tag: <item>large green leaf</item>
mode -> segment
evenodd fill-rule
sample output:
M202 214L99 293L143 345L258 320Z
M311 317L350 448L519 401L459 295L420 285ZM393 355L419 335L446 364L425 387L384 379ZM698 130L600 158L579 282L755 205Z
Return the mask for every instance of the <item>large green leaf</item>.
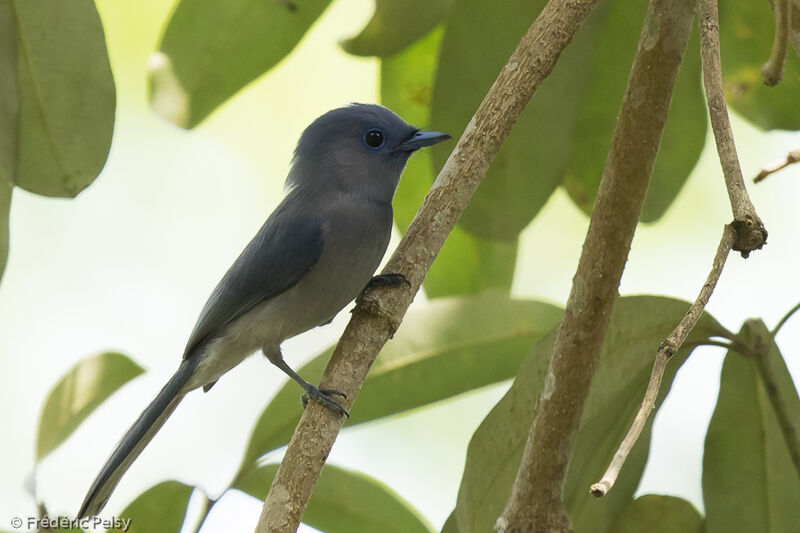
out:
M393 340L382 350L369 374L348 422L351 425L386 416L441 400L470 390L513 377L529 346L540 338L560 320L561 310L551 305L533 301L512 300L499 294L488 293L476 296L437 299L409 312ZM290 381L276 395L262 413L253 431L239 474L254 467L259 456L287 444L302 411L299 399L300 390ZM329 349L304 366L299 373L312 382L319 380L330 353Z
M635 54L647 3L614 0L610 2L611 12L606 19L603 31L598 32L590 65L591 73L581 101L573 136L573 157L564 181L565 188L575 203L587 214L591 213L610 145L614 128L627 84L632 61ZM669 115L662 137L641 217L642 221L651 222L661 217L675 198L694 167L704 146L707 126L705 100L702 89L698 37L695 29L686 51L675 86Z
M763 129L800 129L800 107L798 103L800 92L800 58L795 54L787 53L783 80L779 85L772 87L765 86L760 69L770 56L775 28L773 14L769 7L757 2L735 1L731 2L720 2L719 6L722 70L727 102L733 109Z
M492 241L473 236L457 226L449 236L427 275L423 287L429 297L476 293L489 288L509 292L512 283L516 259L517 241ZM439 28L401 53L381 60L381 101L410 122L422 126L429 124L432 89L442 32ZM417 152L409 161L394 199L394 219L401 231L405 231L422 203L434 180L434 170L430 150Z
M179 533L184 520L189 499L194 488L178 481L171 480L157 484L140 495L121 512L117 520L129 520L129 527L126 533ZM111 532L122 531L123 527L115 527L108 530Z
M355 37L345 40L341 44L344 50L351 54L365 56L389 56L399 52L431 31L446 15L454 0L375 0L375 11L371 19L362 31Z
M695 508L687 501L677 497L662 495L644 495L629 503L617 517L609 531L615 533L703 533L703 518Z
M67 2L47 0L13 0L17 30L19 106L18 153L15 182L21 187L35 193L51 196L75 196L93 181L104 165L110 145L114 122L115 106L115 87L107 55L102 24L92 0L71 0Z
M584 409L576 442L565 484L564 498L577 533L606 531L617 514L630 500L637 486L648 455L651 418L628 459L613 490L603 499L590 497L589 486L599 479L632 421L648 381L656 349L671 330L682 318L689 304L678 300L651 296L621 297L615 306L598 365ZM497 517L501 514L517 472L529 430L535 404L538 399L551 355L556 333L555 329L535 345L523 364L510 390L483 421L471 440L455 513L460 533L489 532ZM687 345L721 333L725 330L707 314L702 317L687 340ZM689 353L687 348L675 354L665 374L657 406L666 395L676 372Z
M783 436L754 362L739 354L728 352L723 366L718 401L707 432L703 461L703 495L705 504L707 533L736 533L740 532L781 533L795 532L800 524L800 481L791 461ZM777 346L772 342L766 326L759 320L748 320L743 326L740 334L745 343L757 343L768 348L768 362L777 378L777 389L789 411L790 419L796 429L800 426L800 399Z
M303 517L303 522L321 531L328 533L372 533L376 532L397 533L427 533L434 530L416 510L388 487L367 475L327 464L322 470L307 509ZM279 466L271 463L251 470L239 480L234 487L260 500L264 500L272 480Z
M331 0L227 0L222 2L205 0L181 0L168 23L159 49L166 57L165 68L171 69L187 99L183 113L166 112L159 106L155 106L156 111L179 126L193 128L222 103L259 76L272 68L291 51L327 6ZM151 102L157 102L165 91L169 98L176 90L171 81L172 77L161 74L151 77Z
M17 64L18 56L14 8L11 0L0 0L0 186L13 183L16 172L17 144L17 122L19 103L19 97L17 83ZM0 192L0 206L7 193L3 188ZM0 210L0 233L5 223ZM0 255L2 252L2 245L0 245ZM0 276L2 272L2 266L0 266Z
M40 460L65 441L80 424L104 401L127 382L144 372L140 366L123 354L109 352L84 359L71 368L48 393L39 422L36 459Z
M485 238L512 241L540 210L562 179L569 160L577 107L576 102L581 95L589 72L586 63L591 54L595 35L601 29L607 10L602 4L587 20L571 45L565 49L553 73L543 82L500 150L459 224L473 234ZM456 137L461 134L519 40L546 2L542 0L507 0L501 5L481 0L459 0L451 11L441 48L440 63L436 76L431 114L433 124ZM449 153L449 148L439 146L432 150L436 168L441 168Z

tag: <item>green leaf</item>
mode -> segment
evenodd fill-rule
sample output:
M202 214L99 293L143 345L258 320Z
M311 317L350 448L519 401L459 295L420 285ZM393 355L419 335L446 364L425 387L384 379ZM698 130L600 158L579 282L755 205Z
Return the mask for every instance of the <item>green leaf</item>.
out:
M651 418L628 459L613 490L603 500L590 497L589 486L600 478L632 421L648 382L656 349L683 316L690 304L677 300L652 296L621 297L615 305L598 365L584 409L574 451L565 483L564 496L576 533L605 531L622 508L628 504L637 486L648 455ZM483 421L471 440L455 512L460 533L489 532L504 507L517 472L529 430L535 404L539 397L557 331L553 331L535 345L524 362L510 390ZM720 334L725 330L712 318L705 313L687 340L686 345ZM675 354L665 374L657 407L667 394L674 375L691 350L683 349Z
M17 131L19 103L19 98L17 82L17 42L14 10L11 0L0 0L0 187L4 187L0 192L0 220L4 219L2 213L3 199L6 199L7 193L5 186L13 183L16 172L17 142ZM0 236L6 222L3 220L0 224ZM0 243L0 254L3 254L3 245ZM2 265L0 265L0 276L2 273Z
M749 532L773 533L795 531L800 523L800 481L791 461L783 436L754 362L739 354L728 352L723 366L718 401L707 431L703 461L703 492L706 514L706 533L726 533ZM795 428L800 427L800 399L778 348L772 341L766 326L759 320L747 320L739 335L746 344L758 343L769 347L768 362L777 378L777 388L789 411L790 418Z
M529 346L547 332L560 320L561 310L551 305L533 301L512 300L502 295L487 293L483 295L433 300L422 307L410 310L396 335L381 352L369 374L347 424L352 425L397 413L447 398L470 390L513 377ZM259 456L287 444L302 412L297 385L290 381L276 395L262 413L252 433L238 476L254 466ZM332 350L328 350L304 366L299 372L305 379L316 382L321 375Z
M771 10L756 2L721 2L719 8L722 69L726 100L735 111L765 130L778 129L800 130L800 108L797 104L800 91L800 59L796 54L787 53L782 83L770 88L764 84L760 69L770 56L774 33L774 17Z
M328 533L370 533L377 532L416 533L426 533L434 530L416 510L388 487L367 475L326 464L321 472L320 477L303 518L303 522L319 530ZM239 480L233 488L240 490L260 500L264 500L268 489L278 468L277 464L269 464L251 470Z
M441 533L459 533L455 512L451 513L441 529Z
M397 53L427 34L443 19L451 7L453 0L375 0L375 11L372 18L361 32L356 36L341 42L342 48L350 54L365 56L389 56Z
M703 518L695 508L687 501L677 497L662 495L644 495L629 503L617 517L609 531L615 533L703 533Z
M115 114L115 86L108 59L102 23L92 0L71 0L67 2L43 0L13 0L17 30L19 104L18 150L15 181L18 186L35 193L50 196L75 196L93 181L104 165L110 146Z
M489 289L509 292L516 262L517 241L492 241L473 236L456 225L427 275L423 285L428 297L438 297L459 294L472 294ZM409 122L422 126L429 125L432 89L442 32L439 28L401 53L381 60L381 101ZM417 153L410 159L394 198L394 219L401 231L405 231L421 205L434 180L434 170L430 150L424 150Z
M118 520L130 520L129 527L127 533L179 533L184 520L189 499L194 488L178 481L171 480L157 484L141 494L120 513ZM122 531L125 527L112 527L108 532Z
M36 460L40 460L64 442L93 411L117 390L130 380L143 373L144 369L123 354L110 352L83 359L70 369L48 393L39 422Z
M602 4L587 20L571 45L565 49L552 75L543 82L494 160L485 178L459 222L460 226L475 235L488 239L513 241L536 215L562 180L569 160L578 98L583 94L583 87L589 71L586 67L586 58L591 52L595 35L601 27L607 10ZM450 13L441 49L440 64L436 76L431 114L433 124L457 138L461 134L519 40L546 2L542 0L506 0L501 10L495 3L480 0L460 0ZM439 146L432 150L436 169L443 165L451 148Z
M629 76L647 6L646 2L629 2L615 0L609 4L611 11L606 19L603 31L598 32L593 55L589 61L591 73L582 97L572 139L574 155L564 180L565 188L575 203L587 214L591 213ZM705 100L702 90L698 36L696 27L685 52L674 90L668 119L664 129L641 217L645 223L658 220L674 200L697 162L704 146L707 126Z
M5 182L0 179L0 281L2 278L8 255L9 237L9 215L13 188L9 183Z
M294 48L312 24L329 4L330 0L227 0L223 2L203 0L181 0L167 25L160 46L162 61L173 74L187 100L183 111L166 113L161 106L154 106L155 110L181 127L193 128L222 103L259 76L272 68ZM151 103L159 102L165 90L169 99L176 90L169 76L155 75L150 79Z

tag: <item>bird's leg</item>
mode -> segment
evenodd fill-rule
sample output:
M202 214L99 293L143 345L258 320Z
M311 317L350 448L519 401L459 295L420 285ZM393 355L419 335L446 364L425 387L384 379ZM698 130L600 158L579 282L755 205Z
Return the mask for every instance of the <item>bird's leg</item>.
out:
M411 284L402 273L384 273L372 277L365 288L365 290L373 286L384 286L395 287L403 284L410 288L411 288Z
M279 349L268 349L265 347L262 351L269 361L280 369L300 385L305 392L301 398L301 402L305 408L310 398L342 415L349 418L349 412L331 397L333 396L348 397L343 392L333 389L321 389L309 383L300 377L296 372L292 370L284 360Z

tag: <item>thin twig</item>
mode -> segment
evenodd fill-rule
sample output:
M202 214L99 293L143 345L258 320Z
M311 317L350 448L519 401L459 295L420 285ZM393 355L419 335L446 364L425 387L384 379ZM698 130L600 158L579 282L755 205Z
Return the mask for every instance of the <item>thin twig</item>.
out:
M558 533L573 531L563 499L562 490L581 416L598 360L624 268L642 207L668 113L673 90L696 10L696 0L651 0L648 8L606 161L579 262L563 318L558 329L552 356L537 404L511 494L501 515L494 525L496 531L509 533L516 532Z
M704 84L712 127L731 205L734 218L733 225L737 232L737 238L732 249L741 252L743 257L747 257L751 251L759 249L766 243L767 233L748 196L735 147L730 121L724 96L720 56L718 11L716 0L700 0L699 21L701 44L701 57Z
M591 494L596 497L603 497L613 486L623 465L645 426L650 414L655 406L664 372L671 357L681 346L699 319L718 281L736 237L736 232L730 225L726 225L715 256L710 273L697 298L678 325L658 348L650 379L641 405L628 432L619 447L601 480L590 487Z
M757 176L753 180L754 184L762 181L772 174L781 170L794 163L800 162L800 149L797 149L788 153L785 159L761 170Z
M774 0L773 7L775 22L775 34L770 57L768 61L762 66L761 71L766 85L771 86L777 85L781 81L783 73L789 32L790 6L789 0Z
M348 395L342 406L349 408L357 395L377 354L397 328L443 243L465 209L492 161L533 94L554 67L559 56L572 39L586 17L599 0L550 0L520 42L466 128L384 271L401 274L411 283L409 288L373 287L360 297L349 323L330 359L320 383L320 387L337 389ZM258 533L291 532L296 531L324 463L344 422L343 417L312 401L305 410L291 440L265 500L256 530Z
M770 334L774 337L785 324L792 316L794 314L800 309L800 303L798 303L785 314L774 328Z

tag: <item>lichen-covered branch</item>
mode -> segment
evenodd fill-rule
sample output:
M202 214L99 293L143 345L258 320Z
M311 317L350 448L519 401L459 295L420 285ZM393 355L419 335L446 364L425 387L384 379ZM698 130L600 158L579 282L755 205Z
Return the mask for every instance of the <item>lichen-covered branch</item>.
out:
M472 118L386 268L386 272L402 274L410 283L410 287L374 288L362 295L323 375L320 386L340 390L348 395L343 406L350 407L379 351L397 328L434 259L464 210L511 129L535 91L552 70L558 58L598 0L550 0L520 42ZM345 420L330 410L311 401L306 409L296 429L265 501L256 531L260 533L291 532L296 531L325 460Z
M645 426L650 414L655 406L663 376L668 362L673 354L678 351L701 316L718 281L736 236L736 232L730 225L726 225L715 255L710 273L697 298L678 325L658 348L650 379L641 405L628 432L619 447L601 480L590 487L591 494L597 497L604 496L613 486L623 465Z
M773 4L773 8L775 20L775 32L771 54L768 61L763 65L761 71L766 85L771 86L777 85L781 81L783 73L789 32L790 6L789 0L774 0Z
M747 193L737 154L724 95L720 56L718 8L716 0L700 0L699 20L703 77L710 119L734 217L734 227L737 231L737 238L733 248L746 258L752 250L760 249L766 242L767 232Z
M498 532L566 532L572 529L562 500L562 488L585 400L593 377L621 277L641 210L664 125L667 119L671 96L696 9L696 0L652 0L649 6L604 170L576 274L556 339L553 353L513 489L504 511L494 527Z

